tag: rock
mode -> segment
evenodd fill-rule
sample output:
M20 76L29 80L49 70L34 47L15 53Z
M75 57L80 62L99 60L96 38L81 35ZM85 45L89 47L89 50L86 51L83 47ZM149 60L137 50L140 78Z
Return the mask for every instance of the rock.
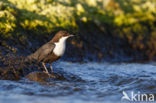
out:
M70 81L75 81L73 82L77 81L80 82L84 82L80 77L71 73L65 73L67 72L56 70L58 71L53 72L55 73L50 74L44 73L46 72L42 72L36 71L38 72L32 72L25 76L25 78L26 78L32 81L41 82L49 82L51 80L55 80L53 79L57 80Z
M53 74L48 74L44 72L32 72L30 73L24 77L32 81L43 82L45 82L49 80L49 79L53 79L57 78L57 76Z
M4 72L4 69L0 67L0 72Z
M16 80L16 81L20 80L20 76L18 72L14 72L10 70L5 70L7 71L0 72L1 76L0 74L0 79L3 80Z

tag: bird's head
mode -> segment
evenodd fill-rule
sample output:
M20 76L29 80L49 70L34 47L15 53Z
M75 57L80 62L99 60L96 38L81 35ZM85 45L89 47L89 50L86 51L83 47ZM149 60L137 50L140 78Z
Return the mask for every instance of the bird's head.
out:
M60 31L56 33L52 40L54 42L59 42L61 40L67 41L65 40L69 38L70 37L71 37L75 36L70 34L66 31Z

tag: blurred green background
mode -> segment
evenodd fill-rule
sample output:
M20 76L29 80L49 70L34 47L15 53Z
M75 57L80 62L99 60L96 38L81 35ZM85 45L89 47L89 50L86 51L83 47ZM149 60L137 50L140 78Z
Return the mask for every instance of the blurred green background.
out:
M24 31L31 31L35 35L46 35L58 30L60 28L68 30L72 32L76 32L80 31L78 22L82 22L82 23L86 24L90 22L94 23L100 30L104 30L106 25L113 30L114 36L117 36L122 39L127 41L133 48L145 51L151 59L156 53L156 0L0 0L0 37L4 39L17 37L20 36L19 40L23 41L26 37L30 35Z

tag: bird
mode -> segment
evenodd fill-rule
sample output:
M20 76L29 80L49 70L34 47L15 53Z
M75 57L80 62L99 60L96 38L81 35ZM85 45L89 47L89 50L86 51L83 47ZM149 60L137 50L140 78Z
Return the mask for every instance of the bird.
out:
M66 45L66 41L69 37L73 37L74 35L71 34L66 31L62 30L58 32L57 32L53 38L48 42L43 45L33 53L30 55L26 57L25 61L31 61L36 60L37 62L41 62L45 70L45 72L49 74L48 70L45 64L48 63L49 63L51 71L52 73L53 71L52 63L56 61L62 57L65 51Z

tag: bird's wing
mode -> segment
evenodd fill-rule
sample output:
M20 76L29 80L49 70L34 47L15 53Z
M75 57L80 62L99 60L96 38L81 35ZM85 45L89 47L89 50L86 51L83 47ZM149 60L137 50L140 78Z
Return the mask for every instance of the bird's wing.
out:
M38 58L37 57L38 62L42 61L42 60L48 56L48 55L52 53L54 48L55 48L55 44L53 43L47 43L45 44L39 48L36 52L36 54Z

